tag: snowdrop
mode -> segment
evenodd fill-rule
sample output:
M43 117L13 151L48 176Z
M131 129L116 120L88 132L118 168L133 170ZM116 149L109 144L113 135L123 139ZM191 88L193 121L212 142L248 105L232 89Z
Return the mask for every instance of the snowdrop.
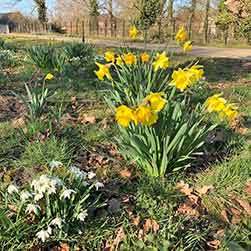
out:
M8 186L7 191L9 194L18 193L18 189L14 184L13 186L12 184Z
M49 238L50 234L48 230L42 230L38 232L37 231L37 235L36 233L37 238L41 240L42 242L46 242L44 241Z
M42 193L36 193L34 196L34 201L36 202L42 199L44 196Z
M59 161L52 160L49 164L49 167L53 169L54 168L58 168L64 165L63 164L63 163Z
M95 185L94 185L97 191L100 189L98 188L103 188L104 186L104 184L100 182L96 182Z
M76 191L75 191L71 189L68 189L64 190L60 197L62 200L62 198L66 199L66 198L70 199L71 195L72 194L76 194Z
M88 215L87 210L83 210L85 211L81 211L78 216L78 219L83 222L84 222L86 218Z
M51 221L51 225L58 226L60 229L62 225L62 221L61 218L57 218L59 217L56 218Z
M22 191L20 195L20 197L21 201L25 201L32 197L32 194L30 192L26 191Z
M92 179L97 175L95 173L91 171L92 172L88 172L88 179Z
M76 166L72 166L70 167L70 171L75 177L76 175L76 178L86 179L87 175L87 173L82 171L77 167Z
M25 212L29 214L34 213L37 215L38 215L38 214L41 209L38 205L32 204L28 204L26 209Z

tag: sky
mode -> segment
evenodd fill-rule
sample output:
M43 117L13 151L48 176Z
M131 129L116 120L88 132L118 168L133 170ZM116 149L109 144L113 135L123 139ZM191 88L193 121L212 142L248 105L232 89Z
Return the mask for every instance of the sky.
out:
M33 0L0 0L0 13L4 12L8 12L19 11L26 15L36 15L36 11L34 9L34 4ZM52 9L54 1L55 0L47 0L48 12L48 14L51 14ZM18 2L14 5L9 3L12 2Z

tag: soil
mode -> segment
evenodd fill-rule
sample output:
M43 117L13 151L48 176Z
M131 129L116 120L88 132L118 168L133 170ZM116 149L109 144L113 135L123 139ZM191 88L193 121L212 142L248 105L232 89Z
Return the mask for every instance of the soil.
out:
M4 122L18 118L22 116L25 112L25 108L23 103L19 101L16 97L10 96L6 96L0 95L0 122Z

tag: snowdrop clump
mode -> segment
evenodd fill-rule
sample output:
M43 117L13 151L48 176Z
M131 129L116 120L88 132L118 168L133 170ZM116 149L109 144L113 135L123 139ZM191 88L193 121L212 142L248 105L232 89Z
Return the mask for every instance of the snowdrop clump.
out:
M7 214L5 215L15 215L15 220L17 221L21 218L29 220L29 224L34 224L36 230L31 233L37 242L44 242L57 239L58 240L62 239L72 234L77 234L83 231L89 216L89 212L100 206L99 203L99 190L104 187L104 184L98 181L94 172L87 172L81 171L77 166L71 166L70 168L66 169L64 174L56 175L57 168L62 167L62 163L54 161L50 164L52 175L48 175L44 174L32 180L31 184L26 189L22 189L11 183L6 190L2 205L6 205ZM13 207L8 207L7 205L13 205ZM15 208L14 213L11 209Z

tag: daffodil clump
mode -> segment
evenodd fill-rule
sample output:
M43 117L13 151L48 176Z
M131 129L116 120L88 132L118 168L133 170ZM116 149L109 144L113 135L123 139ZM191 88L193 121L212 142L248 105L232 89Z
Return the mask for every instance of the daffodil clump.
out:
M191 51L192 49L192 43L188 38L187 34L184 28L185 27L181 27L178 31L175 38L177 43L179 43L179 44L183 49L183 50L185 53Z
M148 125L150 126L156 123L158 119L158 112L160 112L165 106L167 101L165 99L165 94L163 93L151 93L144 99L142 103L135 108L130 108L125 105L123 105L119 106L116 110L116 120L120 126L124 127L128 127L130 123L134 123L136 125L140 124L144 125Z
M205 105L209 113L216 112L219 116L221 120L226 120L226 119L231 122L235 120L238 116L238 109L236 106L236 105L229 103L222 97L222 94L215 94L207 99L205 103Z
M64 176L62 179L57 175L42 175L34 179L28 188L23 188L19 187L14 184L10 184L6 189L4 197L3 196L4 202L0 204L3 210L5 210L7 215L12 214L13 224L23 219L30 225L31 232L28 232L29 238L32 236L36 242L44 242L56 239L58 240L62 240L72 234L78 234L82 232L89 216L89 212L90 208L94 209L97 205L97 196L91 199L89 195L94 195L100 189L105 186L102 183L96 180L96 174L92 172L87 172L81 171L78 167L72 166L67 170L63 171L63 164L57 161L54 161L49 165L53 173L64 171Z

